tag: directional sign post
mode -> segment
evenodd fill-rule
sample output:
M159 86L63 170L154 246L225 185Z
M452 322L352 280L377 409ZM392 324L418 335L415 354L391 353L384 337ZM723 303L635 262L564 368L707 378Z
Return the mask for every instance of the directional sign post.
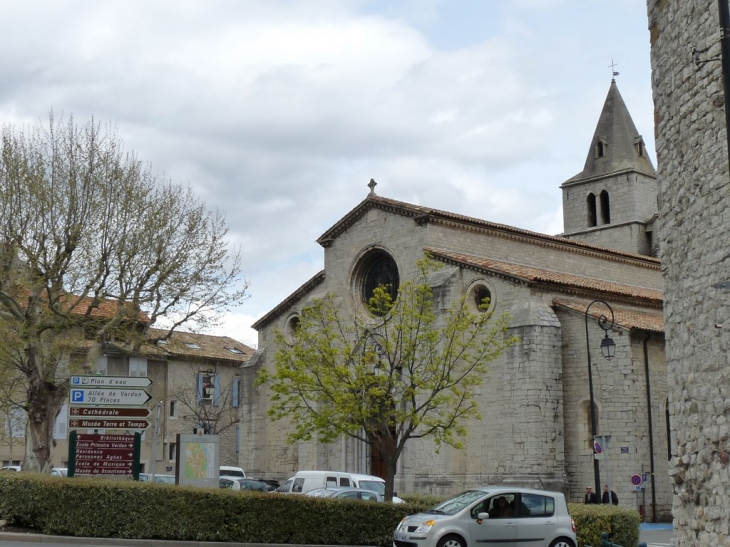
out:
M77 418L71 418L68 422L69 429L75 429L79 428L84 429L147 429L149 426L149 420L131 419Z
M83 475L92 476L133 476L136 481L139 477L139 467L141 434L128 435L79 434L72 430L69 441L69 453L68 476L71 477Z
M128 377L106 376L71 376L70 381L71 387L107 387L130 388L142 388L147 387L152 384L152 380L147 377Z
M77 418L82 417L86 418L93 417L101 417L114 419L123 418L134 418L143 419L148 417L150 412L147 408L121 407L72 407L69 408L69 414L70 418Z
M152 398L147 392L141 389L111 388L79 387L80 388L72 387L70 390L70 403L75 406L88 406L107 405L130 406L140 406L145 404Z

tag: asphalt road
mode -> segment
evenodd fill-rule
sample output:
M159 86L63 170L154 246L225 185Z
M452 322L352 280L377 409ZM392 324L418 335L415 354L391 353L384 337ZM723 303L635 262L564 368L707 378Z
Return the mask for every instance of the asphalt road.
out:
M640 533L640 541L646 542L648 547L670 547L673 533L671 525L648 525L644 524Z

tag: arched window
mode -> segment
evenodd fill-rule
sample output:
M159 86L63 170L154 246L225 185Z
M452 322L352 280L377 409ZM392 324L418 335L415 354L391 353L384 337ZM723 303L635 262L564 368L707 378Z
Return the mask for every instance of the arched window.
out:
M610 224L610 213L609 196L607 191L603 190L600 194L601 214L601 218L602 224Z
M596 200L596 196L591 192L587 197L588 219L588 226L593 227L597 225L597 217Z

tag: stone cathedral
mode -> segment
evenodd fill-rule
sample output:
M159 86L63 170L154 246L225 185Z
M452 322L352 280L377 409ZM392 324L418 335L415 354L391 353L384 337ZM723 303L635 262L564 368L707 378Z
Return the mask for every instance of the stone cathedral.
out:
M610 482L622 505L642 508L648 520L668 519L672 501L667 469L669 440L661 263L656 256L657 184L655 171L616 84L612 80L582 171L562 184L565 232L557 237L380 196L371 182L370 193L317 240L324 250L324 269L303 284L256 323L259 349L243 368L240 463L250 475L285 479L302 469L337 470L379 474L379 460L357 441L347 438L326 446L314 442L287 445L285 423L270 421L266 414L269 392L252 384L258 370L273 365L277 329L291 340L302 310L313 299L332 293L348 306L363 307L375 271L401 281L414 275L416 261L427 251L444 266L431 283L440 296L441 310L465 294L474 305L487 295L495 312L511 314L509 332L521 340L494 362L476 395L483 420L468 423L469 433L461 450L444 447L437 454L430 440L411 440L398 464L395 491L448 494L476 485L513 484L564 491L570 501L582 501L585 486L594 484L594 451L591 430L587 342L591 352L597 433L612 436L606 460L600 462L601 482ZM607 332L617 345L614 359L608 361L598 349L604 334L596 319L608 310L600 304L589 306L595 300L606 301L614 311L614 326ZM634 473L647 477L643 490L636 492L630 480Z

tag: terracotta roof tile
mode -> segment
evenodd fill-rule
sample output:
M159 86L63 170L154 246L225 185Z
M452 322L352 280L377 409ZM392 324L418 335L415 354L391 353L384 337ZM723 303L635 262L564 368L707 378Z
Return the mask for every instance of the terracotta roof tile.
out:
M638 311L612 306L615 324L628 330L638 330L662 333L664 332L664 323L662 311ZM584 315L589 302L580 302L562 299L554 299L553 304L559 307L577 312ZM597 307L593 307L589 312L590 317L597 319L606 311L605 308Z
M663 292L658 290L587 277L486 258L435 249L424 249L437 259L455 262L459 264L471 266L500 275L505 275L524 282L533 283L545 283L568 287L575 288L648 300L658 303L663 303Z
M142 348L142 353L150 355L163 355L169 357L194 358L234 361L244 363L256 350L229 337L199 334L175 331L165 344L157 344L145 343ZM168 332L163 329L149 329L149 338L163 337Z

